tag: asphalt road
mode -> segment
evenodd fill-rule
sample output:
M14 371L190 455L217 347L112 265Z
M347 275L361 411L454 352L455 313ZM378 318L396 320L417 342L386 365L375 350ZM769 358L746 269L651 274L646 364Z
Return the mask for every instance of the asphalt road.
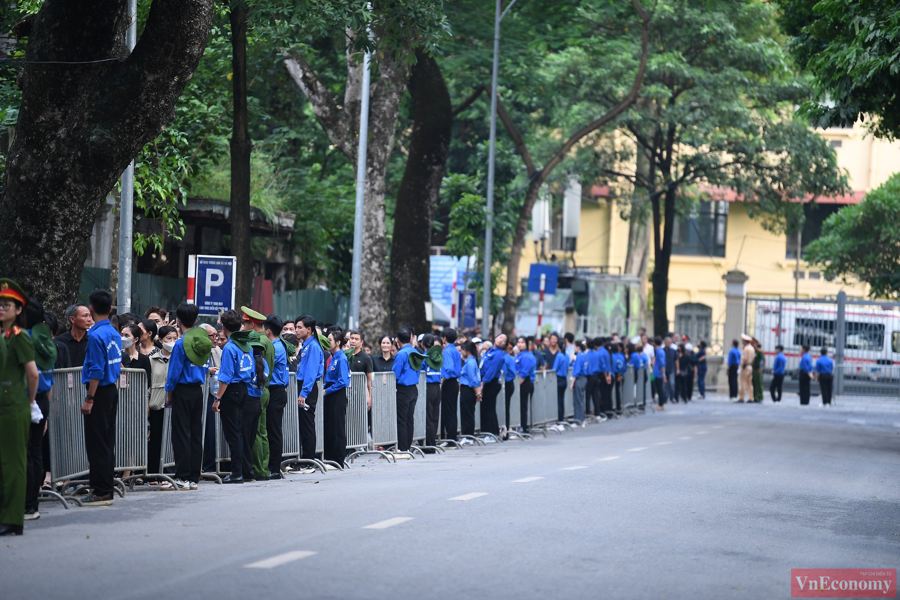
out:
M361 463L350 471L234 487L204 483L198 492L134 492L111 507L71 509L43 503L41 520L26 524L26 536L0 540L0 598L7 600L46 598L248 598L555 598L790 598L790 568L897 568L900 553L900 415L858 414L834 409L740 405L708 400L528 442L513 441L393 464Z

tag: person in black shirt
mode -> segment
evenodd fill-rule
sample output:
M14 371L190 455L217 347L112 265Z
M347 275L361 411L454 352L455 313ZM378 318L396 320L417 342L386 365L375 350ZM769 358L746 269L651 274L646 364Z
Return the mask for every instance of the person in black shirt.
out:
M71 367L82 367L85 359L88 341L87 331L94 325L93 320L87 307L81 304L67 307L66 316L70 331L55 338L67 347Z
M149 386L151 375L151 364L148 356L140 353L138 350L138 346L142 331L138 324L131 323L122 327L121 333L123 350L122 355L122 367L130 369L139 369L144 370L147 376L146 383Z
M372 380L374 369L373 359L363 351L364 334L357 330L351 330L348 335L349 341L349 348L353 350L353 356L350 362L350 372L361 372L366 374L366 387L367 407L371 409Z
M379 344L380 348L380 352L372 356L374 372L391 372L393 367L394 359L392 352L393 342L391 336L385 335L380 340Z

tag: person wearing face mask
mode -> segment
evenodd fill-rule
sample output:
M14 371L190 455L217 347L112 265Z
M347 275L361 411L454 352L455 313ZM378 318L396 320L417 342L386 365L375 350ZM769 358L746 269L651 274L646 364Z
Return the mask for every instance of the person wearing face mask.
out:
M164 409L167 401L166 382L171 353L178 338L176 328L169 326L159 327L158 334L162 347L159 351L149 356L151 367L151 374L149 384L148 415L149 428L148 449L148 474L161 474L160 465L164 419Z
M138 347L143 331L137 324L132 323L123 326L121 332L123 353L122 358L122 364L123 368L134 369L141 369L146 372L148 385L151 377L151 365L150 358L146 355L140 353Z

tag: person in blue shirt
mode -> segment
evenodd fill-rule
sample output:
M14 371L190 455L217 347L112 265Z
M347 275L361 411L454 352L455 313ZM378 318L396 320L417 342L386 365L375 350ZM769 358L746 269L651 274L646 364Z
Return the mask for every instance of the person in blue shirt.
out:
M662 346L662 340L658 336L653 339L653 345L655 349L655 358L653 368L653 384L658 400L658 406L657 410L665 410L666 398L666 389L665 384L667 379L666 372L666 354L665 350Z
M786 358L784 354L784 350L782 345L776 345L776 356L774 360L772 369L773 377L770 387L770 394L773 402L780 402L782 398L782 391L786 368Z
M299 413L299 429L301 450L300 458L306 460L312 460L316 458L316 437L315 415L319 392L318 382L323 376L325 359L323 346L318 337L315 318L309 315L303 315L296 321L296 332L298 339L302 341L300 353L300 360L296 373L297 385L299 392L298 403L301 409ZM316 471L312 466L300 469L301 474L307 474Z
M462 364L461 354L455 345L458 335L454 328L446 328L442 331L443 347L442 353L443 359L441 370L441 413L440 420L441 438L447 440L456 440L458 432L457 411L459 395L459 378L461 374Z
M816 379L819 381L823 405L827 406L831 405L833 390L833 379L834 363L833 359L829 356L827 347L821 347L821 355L815 364Z
M597 369L598 367L598 385L595 393L598 395L601 408L601 412L612 412L613 373L611 357L611 354L607 348L608 338L595 338Z
M508 340L506 334L500 334L495 338L494 343L483 355L482 368L483 396L480 409L481 413L481 431L499 436L499 422L496 410L496 401L502 387L501 378L501 373L504 362L505 350Z
M612 370L614 378L614 385L616 406L616 410L620 412L622 408L622 387L627 366L621 343L616 343L612 345L613 352L611 356Z
M586 351L584 342L578 342L574 344L575 352L573 359L571 388L573 393L573 398L574 418L584 427L585 413L585 394L588 378L587 370Z
M350 366L343 347L344 332L339 326L333 326L327 330L332 357L324 376L323 424L324 446L324 460L334 461L343 468L346 455L346 426L347 390L350 385Z
M462 435L474 436L475 430L475 410L476 404L482 401L482 376L478 367L478 351L474 342L468 340L460 345L461 358L463 362L459 379L460 389L460 428Z
M514 347L512 344L508 344L504 358L503 372L504 378L505 408L505 425L508 432L511 428L511 417L510 410L511 398L515 391L516 369Z
M425 354L425 358L422 362L421 370L426 376L425 396L426 410L425 447L427 452L434 452L433 448L436 444L442 399L441 394L441 370L443 366L443 356L442 347L437 343L434 334L428 333L423 335L420 344L422 350Z
M412 330L408 327L402 327L397 334L397 340L401 346L394 358L393 371L396 377L397 429L398 440L397 449L402 452L407 452L412 445L414 426L414 416L415 408L418 398L419 365L414 366L409 359L411 354L423 355L416 352L410 342L413 335Z
M534 383L536 376L536 360L533 353L529 349L529 340L525 337L519 337L517 341L517 345L519 352L515 359L516 365L516 373L519 378L520 386L520 410L522 430L527 433L529 430L529 422L528 418L530 402L534 391Z
M551 369L556 373L557 402L558 422L565 422L565 408L564 401L566 389L568 385L568 371L569 361L568 357L563 350L559 348L559 336L555 332L550 334L549 343L550 343L549 354L552 360Z
M811 393L810 387L810 383L813 376L813 362L809 352L811 347L807 344L803 344L801 350L801 357L798 368L799 374L799 393L801 405L808 405Z
M741 361L741 353L738 340L732 340L732 347L727 356L728 379L729 389L729 397L731 401L736 401L738 397L738 378Z
M274 359L272 375L268 388L270 393L269 402L266 412L266 425L269 455L268 465L269 479L274 480L282 479L281 464L283 457L283 414L288 401L287 390L289 379L288 350L281 336L284 326L284 322L278 315L268 314L263 325L266 336L272 344L274 351ZM291 344L291 354L296 350Z
M112 296L107 290L96 290L90 296L89 307L94 324L88 332L88 341L82 373L82 383L87 386L87 394L81 411L84 416L84 428L85 444L89 462L92 493L83 501L86 506L105 506L113 504L113 498L115 455L114 451L116 418L118 403L118 382L121 370L121 337L109 321L109 315L112 303Z
M585 392L585 396L586 414L598 415L601 413L599 401L599 359L593 337L586 340L587 350L585 356L585 361L584 372L587 377L587 382Z
M244 429L243 417L244 405L247 400L247 388L254 374L254 361L247 333L241 331L242 319L235 310L229 310L221 315L220 319L227 342L223 348L218 376L219 384L217 399L213 404L213 411L221 413L221 424L225 440L229 447L231 462L231 473L222 480L225 484L242 484L244 480Z

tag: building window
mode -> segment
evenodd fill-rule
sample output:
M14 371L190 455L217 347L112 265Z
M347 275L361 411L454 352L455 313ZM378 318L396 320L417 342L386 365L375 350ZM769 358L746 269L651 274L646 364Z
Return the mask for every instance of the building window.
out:
M709 342L711 333L712 311L711 307L697 303L684 303L675 307L675 332L688 336L694 346L701 340Z
M806 247L808 243L820 237L821 235L823 223L827 218L841 209L844 205L832 204L824 204L806 203L804 206L804 222L800 241L801 259L803 255L802 249ZM786 235L786 259L797 259L797 235L795 231Z
M678 255L725 257L725 253L727 226L728 204L723 201L713 201L711 202L701 202L690 215L677 219L673 228L673 242L672 253Z
M840 140L832 140L829 142L831 147L838 149L842 147L842 141Z

